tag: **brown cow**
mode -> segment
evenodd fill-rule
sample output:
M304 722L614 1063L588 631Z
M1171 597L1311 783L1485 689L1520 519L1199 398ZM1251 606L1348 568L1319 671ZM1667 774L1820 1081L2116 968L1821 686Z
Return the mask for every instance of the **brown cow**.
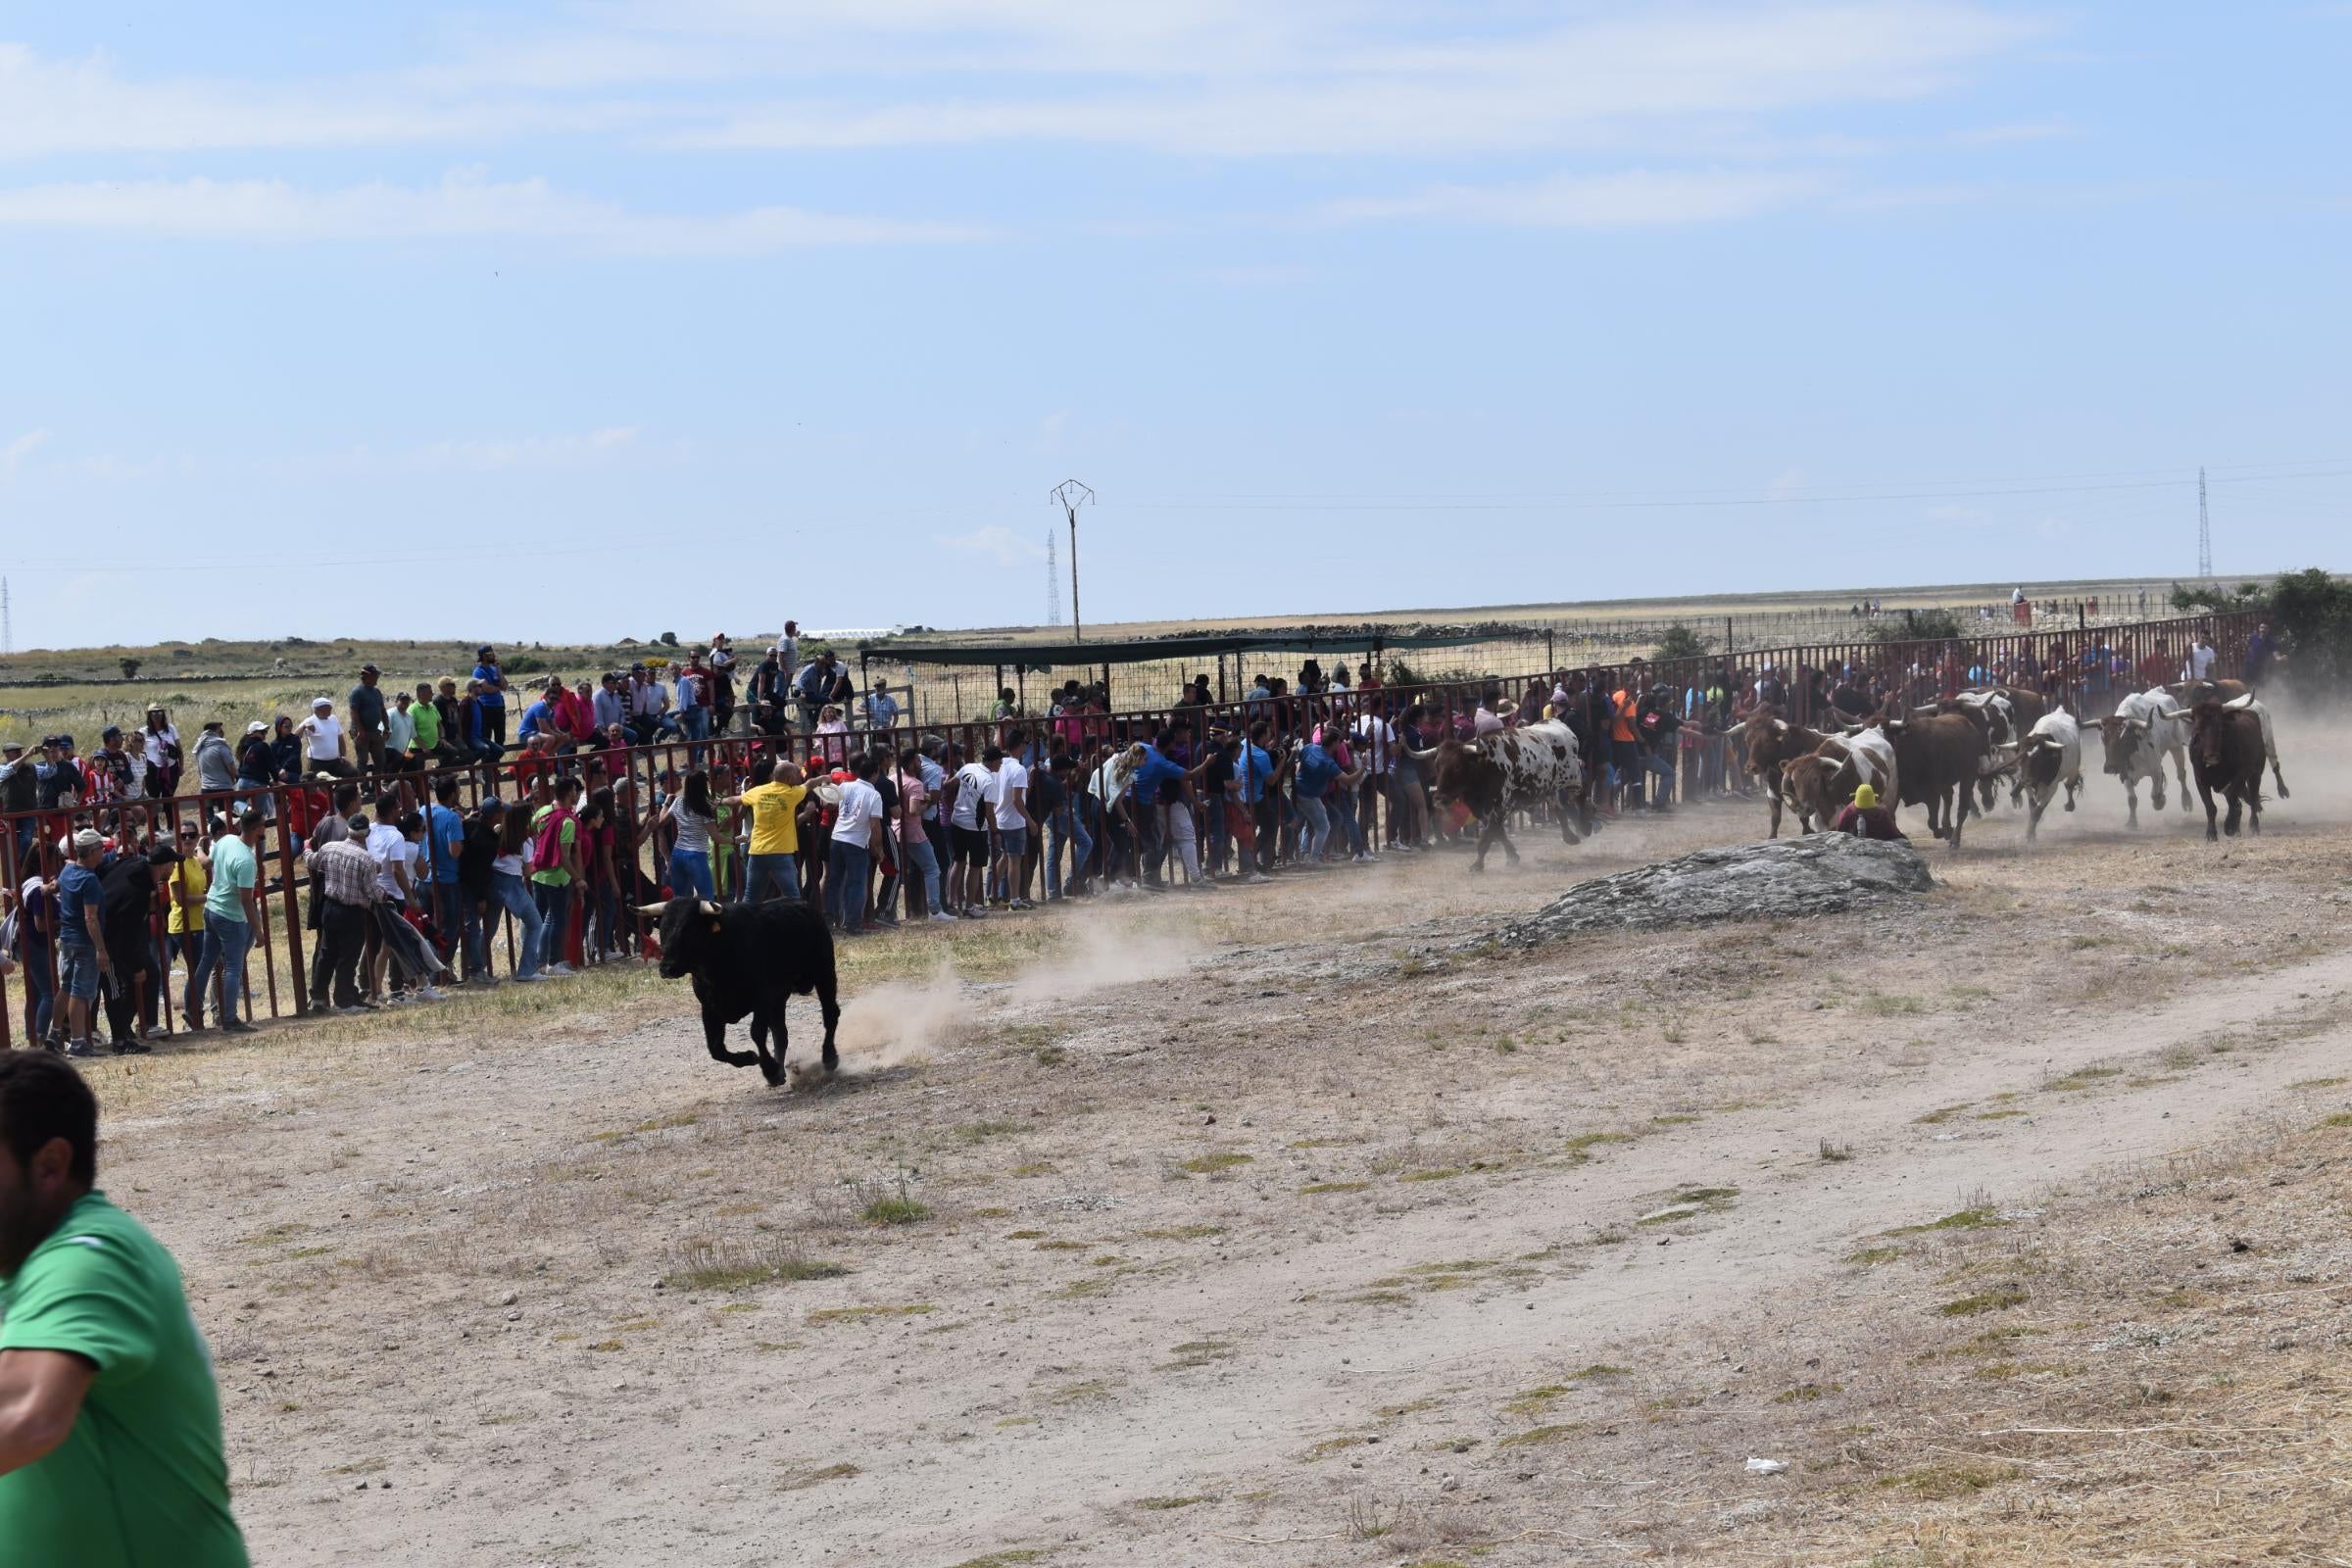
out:
M2221 788L2230 803L2223 830L2232 837L2238 833L2242 807L2250 816L2252 833L2260 834L2261 785L2266 757L2260 718L2255 712L2207 700L2193 710L2189 751L2197 788L2207 813L2209 842L2217 839L2214 791Z
M1883 726L1894 747L1901 805L1924 804L1928 808L1931 831L1955 850L1960 846L1962 830L1973 804L1972 794L1988 752L1985 731L1981 722L1959 712L1929 717L1888 719Z
M1745 772L1764 783L1770 809L1770 836L1777 838L1787 798L1785 771L1788 762L1815 751L1827 737L1821 732L1790 723L1769 710L1759 710L1738 727L1744 730ZM1815 831L1814 817L1800 807L1798 810L1799 825L1806 834Z
M2264 746L2278 797L2285 800L2291 796L2280 770L2274 727L2267 708L2252 697L2251 690L2243 681L2225 679L2175 683L2165 688L2183 708L2191 710L2208 701L2218 702L2226 707L2240 703L2256 713L2261 721Z
M1853 800L1857 788L1867 782L1891 808L1898 797L1897 767L1892 745L1884 733L1872 727L1848 736L1827 736L1814 752L1785 763L1784 776L1791 802L1802 815L1825 823L1834 820L1838 809Z

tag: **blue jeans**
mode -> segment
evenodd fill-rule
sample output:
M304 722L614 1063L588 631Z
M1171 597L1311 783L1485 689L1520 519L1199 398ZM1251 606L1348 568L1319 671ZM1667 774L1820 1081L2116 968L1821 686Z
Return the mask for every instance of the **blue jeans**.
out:
M1311 864L1319 860L1330 834L1329 814L1322 800L1301 794L1295 797L1304 825L1300 845L1300 861Z
M208 914L202 956L188 978L183 999L183 1010L193 1016L201 1016L200 1000L213 974L220 974L221 989L220 1018L223 1022L243 1016L250 1018L250 1001L241 1012L238 1003L245 976L245 960L252 942L251 925L240 919L225 919L216 911Z
M673 896L684 897L690 891L700 898L716 902L717 894L711 871L710 857L707 851L676 849L671 854L668 882Z
M542 962L545 967L567 961L568 921L573 892L573 883L554 885L534 881L529 884L531 895L540 914Z
M29 1041L36 1044L47 1037L54 1007L55 994L48 952L44 946L37 945L28 938L24 943L23 970L26 981Z
M516 978L526 978L537 973L540 967L542 920L536 904L522 876L507 872L493 872L494 899L501 908L521 925L521 937L517 948Z
M926 837L918 830L904 834L902 854L906 866L921 876L924 887L925 909L928 914L941 911L941 875L936 855Z
M1065 839L1072 847L1070 876L1073 882L1082 878L1093 847L1092 839L1074 811L1066 808L1048 817L1047 847L1045 858L1045 893L1050 900L1062 897L1061 853Z
M768 898L793 899L801 896L796 854L755 854L748 857L745 900L753 903L765 902ZM774 892L767 891L772 884Z
M445 961L456 949L462 935L464 921L459 884L455 880L443 881L437 878L431 882L431 910L435 928L436 946Z
M485 976L489 973L488 945L488 929L482 901L474 896L471 890L460 887L460 919L466 977Z
M846 932L860 933L864 930L863 909L869 855L865 847L836 839L831 842L824 887L826 914Z

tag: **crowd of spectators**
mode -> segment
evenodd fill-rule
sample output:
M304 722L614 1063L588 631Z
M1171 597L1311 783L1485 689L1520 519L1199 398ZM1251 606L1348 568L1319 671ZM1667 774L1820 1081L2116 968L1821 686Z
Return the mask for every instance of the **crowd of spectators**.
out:
M24 975L26 1036L77 1054L91 1052L101 1016L116 1051L140 1052L159 1028L242 1030L252 1010L245 980L265 899L300 885L308 998L344 1012L437 999L445 986L543 982L643 953L639 906L666 896L808 900L848 939L911 922L983 919L1102 893L1193 892L1458 843L1467 812L1434 798L1424 754L1444 741L1556 717L1577 735L1594 815L1672 810L1679 800L1747 792L1722 736L1758 710L1852 718L1994 683L2153 684L2214 672L2211 645L2154 646L2134 661L2097 641L1989 654L1955 641L1933 662L1788 669L1731 659L1568 670L1432 699L1388 688L1373 663L1256 676L1238 702L1216 703L1202 674L1155 715L1110 714L1103 688L1065 680L1033 717L1006 689L986 723L915 730L884 684L861 696L830 650L802 661L791 625L746 673L722 635L664 671L644 666L516 685L485 646L472 672L387 690L369 662L340 704L320 694L305 715L251 719L233 746L221 721L205 722L187 753L166 708L152 707L135 737L109 726L87 756L65 734L0 746L0 810L10 820L7 956ZM2271 660L2266 627L2245 656L2250 676Z

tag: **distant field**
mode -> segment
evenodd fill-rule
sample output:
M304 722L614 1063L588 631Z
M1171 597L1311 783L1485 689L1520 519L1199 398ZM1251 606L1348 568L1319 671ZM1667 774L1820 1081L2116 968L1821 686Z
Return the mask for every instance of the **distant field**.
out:
M107 722L135 725L150 700L164 701L183 729L216 715L231 721L304 710L309 697L324 691L340 704L362 662L376 662L389 687L469 672L476 644L457 640L284 639L166 642L150 646L41 650L0 656L0 735L64 729L86 743ZM1508 637L1408 658L1416 674L1527 674L1549 662L1614 662L1652 649L1667 627L1685 623L1720 647L1774 647L1843 639L1859 632L1851 607L1874 598L1888 611L1949 607L1973 616L1978 606L2004 604L2016 583L1984 583L1590 601L1315 612L1289 615L1088 624L1088 641L1144 638L1190 631L1516 623L1548 627L1551 641ZM915 691L920 718L928 722L983 717L994 696L995 671L906 664L877 651L870 672ZM631 640L592 646L500 643L511 676L590 674L646 658L678 658L683 650ZM2143 591L2150 614L2161 614L2172 581L2136 578L2025 583L2036 600L2099 600L2103 620L2139 618ZM1168 701L1194 668L1172 661L1121 667L1113 691L1121 707ZM1003 645L1012 661L1023 646L1069 640L1068 627L1016 626L925 631L919 641ZM1008 665L1004 677L1028 703L1069 673L1041 666L1022 674ZM1250 657L1247 670L1291 673L1309 645L1302 635L1298 651ZM749 627L734 637L747 670L776 632ZM825 645L812 633L802 642L808 652Z

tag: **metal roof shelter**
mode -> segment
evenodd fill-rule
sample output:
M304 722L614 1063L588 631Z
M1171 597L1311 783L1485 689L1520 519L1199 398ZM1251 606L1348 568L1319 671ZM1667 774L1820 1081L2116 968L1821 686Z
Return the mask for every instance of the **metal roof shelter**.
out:
M856 646L862 680L871 661L993 670L1000 686L1008 666L1017 680L1026 671L1062 667L1089 671L1099 668L1106 691L1114 665L1214 660L1221 699L1227 676L1226 658L1232 657L1234 676L1239 679L1243 658L1252 653L1355 654L1379 655L1412 649L1443 649L1517 640L1547 641L1545 628L1510 622L1486 622L1469 625L1394 627L1378 624L1313 626L1060 642L941 641L882 638L860 640Z

